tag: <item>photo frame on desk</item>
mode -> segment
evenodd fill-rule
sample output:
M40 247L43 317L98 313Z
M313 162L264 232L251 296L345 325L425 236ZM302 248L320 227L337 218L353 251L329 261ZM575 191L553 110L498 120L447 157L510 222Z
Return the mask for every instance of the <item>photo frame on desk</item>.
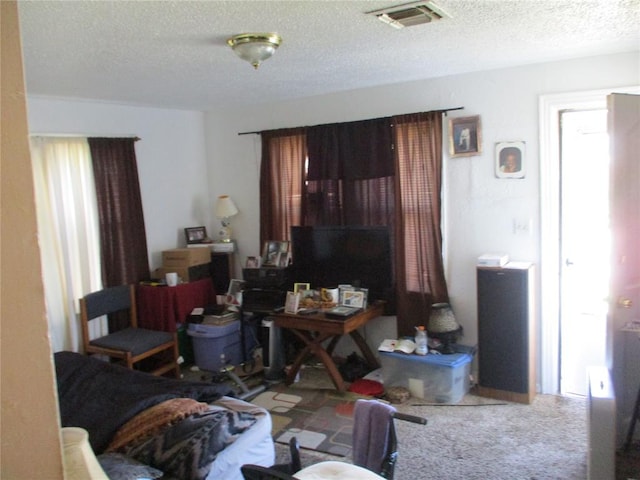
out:
M246 282L243 280L235 279L231 279L229 285L226 297L226 303L229 305L242 305L242 291Z
M311 288L310 283L303 283L297 282L295 283L294 284L294 293L298 293L303 291L310 290Z
M299 309L300 298L301 296L300 292L296 292L288 291L286 297L284 312L291 314L296 314Z
M366 308L366 300L365 293L361 290L355 290L348 290L344 291L341 305L346 307L359 308Z

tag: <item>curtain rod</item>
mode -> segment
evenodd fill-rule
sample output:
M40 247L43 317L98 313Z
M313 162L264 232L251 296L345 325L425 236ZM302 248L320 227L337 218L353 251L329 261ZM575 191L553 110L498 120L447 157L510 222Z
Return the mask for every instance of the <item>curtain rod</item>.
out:
M41 136L39 137L53 137L70 138L74 137L93 138L131 138L138 142L141 138L137 136L132 134L118 135L111 135L91 134L69 133L32 133L28 136L33 137Z
M463 107L455 107L453 108L434 110L425 113L435 112L444 113L446 117L447 112L452 111L461 110L465 108ZM271 129L267 130L259 131L243 132L238 133L238 135L245 135L260 134L266 131L273 130ZM381 118L392 118L390 117L378 117ZM291 127L294 128L298 128L296 127ZM349 122L345 122L343 123L347 123Z

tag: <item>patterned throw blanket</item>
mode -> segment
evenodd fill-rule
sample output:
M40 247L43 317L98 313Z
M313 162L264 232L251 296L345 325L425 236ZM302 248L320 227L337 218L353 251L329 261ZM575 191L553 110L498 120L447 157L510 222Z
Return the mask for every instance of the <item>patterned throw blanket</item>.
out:
M129 444L138 443L142 440L161 432L165 429L190 415L206 411L209 407L206 403L198 402L192 399L186 398L175 398L163 402L145 410L130 420L117 431L106 451L109 452L116 451Z
M182 480L202 480L206 478L218 453L236 440L238 436L252 426L256 421L256 417L248 412L238 412L214 406L204 405L204 409L196 402L186 399L176 399L161 404L135 417L119 431L109 449L118 451L143 463L161 470L168 476ZM194 412L188 415L183 417L183 413ZM144 423L150 419L149 425Z

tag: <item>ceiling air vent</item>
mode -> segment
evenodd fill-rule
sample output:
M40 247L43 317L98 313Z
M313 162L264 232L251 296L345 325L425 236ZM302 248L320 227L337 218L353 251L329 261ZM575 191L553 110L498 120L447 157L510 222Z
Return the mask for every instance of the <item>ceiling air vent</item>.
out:
M381 21L395 28L401 28L419 25L444 18L450 18L452 17L431 1L413 2L373 11L366 13L375 16Z

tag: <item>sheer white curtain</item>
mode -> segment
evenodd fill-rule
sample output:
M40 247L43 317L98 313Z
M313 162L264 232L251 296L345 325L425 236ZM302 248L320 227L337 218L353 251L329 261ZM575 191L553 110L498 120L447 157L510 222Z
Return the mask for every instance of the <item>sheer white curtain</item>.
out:
M78 317L78 299L86 294L102 288L99 237L96 198L89 145L86 138L32 137L31 144L40 248L50 339L54 351L67 350L79 352L83 350L82 339ZM106 320L92 323L91 338L107 332Z

